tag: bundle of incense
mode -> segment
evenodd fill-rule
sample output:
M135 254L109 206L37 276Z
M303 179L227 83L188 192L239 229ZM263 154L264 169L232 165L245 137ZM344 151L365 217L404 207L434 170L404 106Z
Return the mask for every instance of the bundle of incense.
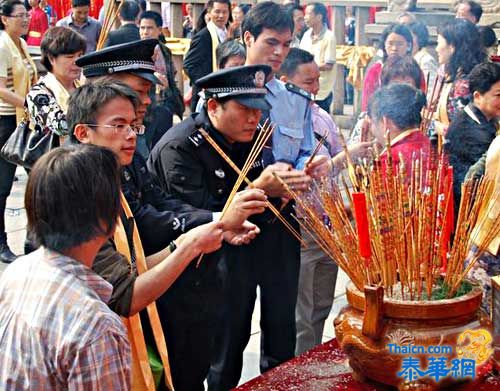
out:
M348 175L350 179L352 184L356 190L359 190L359 185L357 180L355 167L352 160L350 153L348 149L347 144L343 135L342 132L339 132L338 135L339 136L346 159L346 163L348 172Z
M121 0L119 5L117 7L114 0L107 0L105 6L106 6L104 22L101 31L96 47L96 50L101 50L106 42L108 35L116 21L121 8L123 5L125 0Z
M357 185L362 191L350 193L350 186L343 184L344 192L332 181L315 182L313 186L313 194L300 194L288 189L304 212L306 218L298 219L303 229L311 233L320 247L346 272L358 288L362 289L365 284L383 285L391 296L395 285L399 284L403 298L408 295L411 300L423 298L423 292L430 296L440 270L443 247L450 241L443 237L442 222L446 217L447 205L451 198L450 187L445 185L448 169L442 156L436 154L430 155L428 164L421 164L425 157L421 153L415 156L410 167L406 167L401 155L398 163L393 162L390 142L388 138L383 162L375 150L375 161L370 166L366 162L354 167ZM344 207L344 198L354 206L355 228L349 219L349 208ZM367 206L363 212L363 200Z
M241 175L241 170L237 166L208 133L204 129L200 129L200 132L209 143L238 175ZM267 205L271 211L283 224L292 234L296 239L300 241L303 246L308 247L302 239L300 235L288 222L280 213L272 203L268 202ZM252 188L253 186L252 182L246 177L244 179L247 184Z
M454 273L447 274L447 279L450 286L449 297L453 296L464 279L481 256L486 250L494 239L500 235L500 219L496 218L490 226L485 227L484 224L487 220L483 219L480 224L476 224L481 215L488 216L495 211L497 211L500 195L500 191L494 191L494 182L490 180L483 180L478 182L471 180L464 183L461 190L466 192L466 196L462 198L457 223L457 227L461 228L461 232L466 232L467 241L460 240L456 240L452 248L452 255L449 264L453 269ZM467 256L473 254L468 260L468 265L463 269L463 261ZM478 236L481 231L482 235L480 241Z
M490 213L483 208L500 198L498 191L494 195L489 181L472 182L467 180L463 185L462 196L453 244L450 249L452 230L453 203L452 191L453 171L442 153L432 150L428 157L422 150L412 156L410 166L406 166L403 156L399 155L399 162L393 159L389 137L387 137L386 148L382 156L375 149L373 163L363 162L356 166L351 162L353 175L348 175L351 184L342 176L340 186L332 180L314 181L310 193L298 193L287 187L288 191L296 201L304 216L297 220L303 229L311 234L322 250L343 269L359 290L367 284L384 285L387 296L394 296L396 283L399 287L402 299L419 300L430 298L442 275L449 294L453 295L482 252L500 232L500 218L481 231L489 230L478 241L473 234L480 213ZM471 252L473 242L477 248L468 265L464 268L465 257ZM443 257L448 257L447 267L443 269ZM350 219L351 209L355 215L354 224Z
M438 76L435 80L432 88L432 92L429 98L428 94L428 101L427 105L423 109L422 116L422 120L420 126L420 130L425 133L427 133L432 119L436 111L437 107L442 91L444 83L444 80L442 76ZM430 87L427 83L427 88L431 88Z
M275 128L267 119L264 125L260 129L257 136L243 167L240 172L236 182L233 187L231 192L225 204L220 217L220 221L224 217L228 210L236 194L240 188L243 182L247 177L248 173L254 164L256 160L260 155L269 138L272 134ZM204 256L201 254L197 262L197 267Z
M260 155L269 138L273 132L275 127L271 123L266 120L265 124L261 128L260 132L259 132L250 152L234 186L228 198L221 214L221 218L225 215L236 193L237 193L243 182L246 178L248 173L254 164L256 160Z
M356 255L358 251L355 231L350 222L347 212L343 207L342 197L335 184L330 183L331 187L327 186L326 183L316 185L316 191L320 192L314 196L298 193L291 189L276 173L275 176L296 201L301 210L302 218L296 218L303 229L311 235L321 249L339 265L348 275L351 280L359 289L363 289L364 283L367 279L366 270ZM321 211L315 208L319 199L325 209ZM339 241L345 244L341 249L338 245Z

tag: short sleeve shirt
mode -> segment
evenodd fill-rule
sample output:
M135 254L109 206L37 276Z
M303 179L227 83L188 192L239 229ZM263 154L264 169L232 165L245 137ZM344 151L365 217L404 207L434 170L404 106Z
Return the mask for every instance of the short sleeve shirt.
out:
M314 57L316 64L336 64L336 42L334 33L325 26L317 38L312 38L312 29L308 29L304 34L300 43L300 48L309 51ZM334 68L330 70L320 71L320 89L316 97L317 100L325 100L332 91L334 82Z

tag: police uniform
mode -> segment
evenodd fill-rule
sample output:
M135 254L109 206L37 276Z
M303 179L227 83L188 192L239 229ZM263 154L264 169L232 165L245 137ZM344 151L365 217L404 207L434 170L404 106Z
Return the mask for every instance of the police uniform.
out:
M122 170L122 190L130 206L139 230L146 255L150 255L162 250L172 241L182 234L197 226L213 221L213 213L207 210L199 209L163 191L158 185L150 173L142 156L136 153L131 164Z
M257 285L261 290L261 300L263 347L261 357L261 369L266 370L293 357L295 342L295 322L294 315L299 265L299 243L270 212L265 212L250 219L261 228L261 233L250 244L236 247L226 244L213 264L221 273L217 276L224 284L224 301L217 301L220 312L214 314L217 324L211 331L217 336L214 348L215 358L208 379L210 388L229 389L236 385L240 377L243 351L249 339L251 318L256 297ZM218 211L223 207L237 178L234 171L204 138L199 129L205 129L238 167L242 167L253 143L229 143L211 124L207 113L204 108L199 114L194 114L167 132L153 149L148 162L148 168L155 173L164 189L196 207ZM264 87L266 76L270 71L269 67L261 65L225 69L207 76L197 81L207 98L234 99L244 105L269 111L270 105L263 99L267 91ZM262 160L258 160L247 176L251 180L257 178L263 170ZM281 212L297 230L297 225L290 216L291 205ZM278 207L281 201L273 200ZM206 279L205 284L214 284Z

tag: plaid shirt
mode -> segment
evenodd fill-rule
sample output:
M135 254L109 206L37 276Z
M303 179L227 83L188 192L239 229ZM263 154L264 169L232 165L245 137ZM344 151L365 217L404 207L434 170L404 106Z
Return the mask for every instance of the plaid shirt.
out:
M110 310L106 304L112 294L112 286L80 262L46 249L41 249L18 260L7 267L0 278L0 390L129 390L131 374L130 349L125 328L119 317Z

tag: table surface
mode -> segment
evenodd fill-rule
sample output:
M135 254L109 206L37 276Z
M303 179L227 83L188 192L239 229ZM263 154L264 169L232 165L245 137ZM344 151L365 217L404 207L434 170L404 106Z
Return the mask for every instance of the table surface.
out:
M393 388L367 383L362 383L354 379L345 354L340 348L335 338L291 360L236 388L235 391L328 391L336 390L357 391L372 391L393 390ZM500 390L500 378L492 375L485 375L473 382L459 386L454 386L453 391L487 391Z

